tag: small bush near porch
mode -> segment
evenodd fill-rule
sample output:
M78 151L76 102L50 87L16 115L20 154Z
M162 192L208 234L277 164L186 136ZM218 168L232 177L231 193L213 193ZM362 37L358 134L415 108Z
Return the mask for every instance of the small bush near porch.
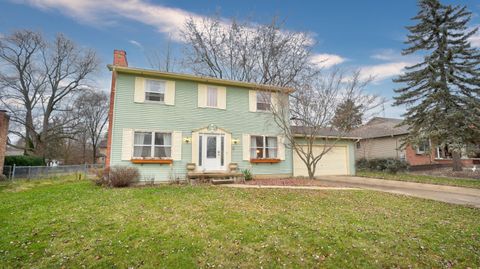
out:
M110 189L94 186L90 181L37 181L0 185L0 265L5 268L78 268L83 266L101 268L151 268L234 267L255 268L266 267L306 268L319 267L344 268L399 267L442 268L446 267L475 268L480 267L480 210L414 198L368 191L305 191L258 189L236 189L217 187L170 186L137 188Z

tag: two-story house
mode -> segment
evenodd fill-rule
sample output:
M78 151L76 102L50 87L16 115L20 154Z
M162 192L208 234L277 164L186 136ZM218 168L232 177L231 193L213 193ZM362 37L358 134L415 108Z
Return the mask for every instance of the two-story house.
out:
M275 104L280 92L289 92L293 89L206 77L134 68L128 66L125 51L114 50L114 64L107 67L112 71L112 81L106 159L106 165L122 165L138 167L143 179L160 181L186 178L188 163L195 164L195 172L229 172L229 165L234 162L241 169L250 169L255 176L280 177L288 177L293 175L293 151L287 147L281 131L272 120L272 115L269 111L269 106ZM353 164L353 143L345 142L352 148L345 155L348 169L339 173L354 173Z

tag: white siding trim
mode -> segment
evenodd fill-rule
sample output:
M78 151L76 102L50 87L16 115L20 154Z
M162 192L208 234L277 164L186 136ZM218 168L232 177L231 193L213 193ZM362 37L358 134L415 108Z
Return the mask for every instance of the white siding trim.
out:
M278 153L277 151L278 156L277 157L281 160L285 160L285 140L284 136L277 136Z
M206 107L207 97L207 85L203 84L198 84L198 107Z
M257 101L256 98L256 91L254 90L249 90L249 111L252 112L256 112Z
M243 147L242 145L243 151L243 160L248 161L250 160L250 135L248 134L244 134L242 135L243 139L242 138Z
M192 150L192 158L191 162L196 164L198 168L199 162L198 158L199 152L199 133L197 132L193 132L192 135L192 144L191 142Z
M272 91L271 96L271 104L275 111L279 111L278 106L280 103L280 99L279 101L280 95L277 93L273 93Z
M228 168L228 167L231 162L232 156L231 158L232 147L231 138L231 134L229 133L225 133L224 136L225 142L225 150L224 155L225 153L225 159L224 166Z
M176 92L175 87L175 81L167 81L165 82L166 86L165 91L165 96L164 103L167 105L174 105L175 103L175 96Z
M133 147L134 131L133 129L125 128L124 130L123 128L122 145L122 160L131 160L133 153Z
M173 160L181 160L182 156L182 132L180 131L175 131L173 132L172 133L172 145L171 156Z
M134 102L141 103L143 103L145 100L145 79L142 77L135 77L135 81L134 98Z
M222 109L226 109L226 87L223 87L217 86L217 104L218 108Z

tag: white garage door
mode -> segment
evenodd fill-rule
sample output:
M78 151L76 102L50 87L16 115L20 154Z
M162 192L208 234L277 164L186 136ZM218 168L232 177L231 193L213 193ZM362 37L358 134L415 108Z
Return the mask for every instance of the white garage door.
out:
M322 158L318 163L316 167L315 176L327 175L349 175L349 165L348 150L347 146L335 146L325 155ZM308 172L306 166L297 154L298 153L294 152L294 176L308 176ZM315 146L314 149L314 153L317 154L321 153L323 149L323 146Z

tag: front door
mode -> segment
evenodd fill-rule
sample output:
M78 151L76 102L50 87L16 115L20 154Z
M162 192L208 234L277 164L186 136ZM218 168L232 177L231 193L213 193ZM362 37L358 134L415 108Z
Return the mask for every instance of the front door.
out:
M213 171L224 170L224 135L218 134L202 134L202 149L204 149L201 154L202 160L202 165L205 171Z

